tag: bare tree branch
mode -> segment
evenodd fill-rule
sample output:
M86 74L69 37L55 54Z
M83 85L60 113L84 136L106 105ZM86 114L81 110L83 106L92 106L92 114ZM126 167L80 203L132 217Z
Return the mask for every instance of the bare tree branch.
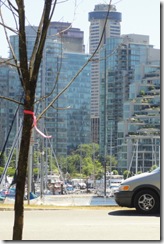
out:
M15 12L14 14L13 8L18 14L18 11L14 6L9 0L7 0L8 4L8 5L4 3L7 1L3 2L3 4L12 14L15 21L16 26L17 26L17 22L15 16ZM3 20L1 24L0 22L0 26L1 25L5 28L11 31L16 34L18 34L18 32L14 29L8 26L4 23L4 22ZM0 14L2 20L3 18L1 8L0 9ZM17 16L18 18L18 15Z
M0 58L0 65L3 64L7 64L15 67L16 66L9 62L13 60L13 58L9 59L6 59Z
M17 35L19 33L17 31L12 28L8 26L3 23L0 22L0 25L9 30L10 31L11 31ZM0 12L1 12L1 11L0 10Z
M18 9L15 8L12 3L8 0L9 7L15 21L16 28L18 31L18 26L17 22L16 17L18 18ZM16 11L17 15L14 13L13 9Z
M23 87L26 88L27 88L29 79L28 66L27 48L26 43L25 25L25 18L24 1L22 0L16 0L17 6L18 6L19 20L19 52L20 66L20 70L22 79Z
M4 31L6 38L8 44L12 55L15 63L15 67L17 68L17 72L18 72L21 83L23 88L24 88L24 84L23 83L21 74L18 64L17 59L14 52L13 48L11 44L6 30L6 26L5 26L3 17L1 12L1 8L0 10L0 15L2 23L4 30ZM10 63L10 65L14 66L14 64ZM15 17L13 13L14 19ZM16 19L15 22L16 24ZM6 63L8 63L7 61Z
M52 9L52 13L50 10L51 10L52 0L48 1L45 1L42 17L39 25L37 35L36 40L33 51L31 59L29 68L30 72L30 77L32 77L35 72L38 68L40 66L41 60L40 54L41 54L43 50L46 37L46 35L49 25L51 19L56 6L57 0L55 0L55 2ZM34 62L34 58L35 60L35 65Z
M65 107L61 108L63 107L54 107L52 104L51 108L52 107L56 110L65 110L70 109L70 106Z
M8 3L10 7L12 7L18 14L18 9L12 4L10 0L8 0Z
M0 99L4 99L15 103L20 105L24 105L24 104L11 98L3 96L0 95Z

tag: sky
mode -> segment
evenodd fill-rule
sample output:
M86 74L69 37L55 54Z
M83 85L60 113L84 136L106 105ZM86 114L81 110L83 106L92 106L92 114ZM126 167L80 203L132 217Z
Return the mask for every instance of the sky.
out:
M122 13L121 34L139 34L148 35L150 39L150 44L154 45L154 48L160 48L160 2L162 1L156 0L112 0L112 4L116 6L117 11ZM53 21L69 22L73 24L71 25L76 28L80 28L84 33L84 43L87 51L89 47L89 28L88 13L94 10L94 5L102 3L107 4L111 1L107 0L59 0L60 4L57 4L52 20ZM38 25L40 18L43 4L44 0L25 0L26 18L27 16L26 24L34 25ZM1 25L0 28L0 57L8 57L8 44L6 43L4 34ZM6 7L2 6L2 9L1 9L5 23L10 26L14 28L14 22L9 12ZM9 36L14 33L9 32ZM15 2L14 0L11 2ZM1 0L0 3L1 6Z

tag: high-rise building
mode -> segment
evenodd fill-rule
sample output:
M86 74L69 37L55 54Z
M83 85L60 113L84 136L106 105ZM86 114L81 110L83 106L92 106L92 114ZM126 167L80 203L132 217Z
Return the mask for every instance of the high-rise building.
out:
M65 105L69 107L65 111L66 115L67 131L67 153L74 149L76 149L78 145L91 143L91 134L90 111L91 90L90 77L90 64L88 64L78 76L71 85L68 89L59 99L58 107L61 107L60 103L63 95L66 96ZM74 77L80 69L87 61L89 57L85 54L79 53L72 53L64 53L63 62L63 66L61 70L61 74L60 81L64 81L65 87L70 81L74 79ZM62 116L63 112L61 109L58 113Z
M121 13L120 13L116 11L116 7L113 5L101 4L97 4L99 5L95 5L94 11L89 13L90 28L89 33L90 37L90 54L93 54L98 46L99 45L100 45L99 49L95 54L92 60L91 65L91 123L92 137L92 141L96 143L99 143L99 122L100 92L100 80L99 57L99 51L101 48L106 42L107 38L120 36L120 32L121 26L120 28L121 17L122 19Z
M40 126L45 125L46 130L49 135L53 135L51 141L57 156L66 156L71 150L76 149L78 145L83 144L89 143L91 138L90 119L90 65L87 65L83 70L72 83L67 90L63 94L62 92L74 78L77 73L80 69L87 61L89 57L83 53L76 53L68 52L70 53L63 52L62 57L55 54L55 50L58 50L52 46L57 45L54 41L50 44L45 44L44 60L43 61L40 69L40 73L38 81L39 89L41 92L41 97L48 96L43 102L40 102L38 110L43 111L48 104L57 96L62 93L55 101L53 104L47 111L43 117L40 122ZM51 90L53 92L51 95Z
M106 43L101 50L100 59L101 59L100 64L100 154L103 155L109 154L115 156L118 160L118 146L120 135L118 129L118 124L119 122L130 118L128 117L125 118L129 111L124 112L124 104L129 100L130 96L132 96L130 88L132 88L132 85L141 82L142 78L143 78L141 70L135 75L136 70L139 65L144 65L149 64L156 59L159 63L159 50L154 49L152 45L149 44L149 36L133 34L129 34L118 37L112 37L108 38ZM121 161L119 161L119 167L120 166ZM125 159L124 164L127 159ZM133 116L132 114L129 116Z
M44 114L38 122L38 127L47 134L52 135L51 142L55 151L57 156L66 156L69 152L80 144L85 143L89 143L91 138L90 119L90 99L91 95L90 86L90 63L74 78L76 74L88 60L89 56L83 52L84 45L83 44L83 32L79 29L70 27L69 23L65 23L51 22L46 40L41 64L39 72L36 90L35 112L37 116L46 108L53 99L55 99L52 105ZM33 26L26 26L26 34L28 58L30 59L34 45L37 31L37 27ZM13 49L19 60L18 45L18 36L13 34L10 38ZM68 84L72 79L74 80L70 87L67 89ZM20 83L19 78L17 76L17 88ZM13 90L13 94L9 94L15 98L15 90ZM62 93L63 89L67 90ZM39 134L35 136L39 138ZM14 112L10 114L13 116ZM56 100L55 97L59 97ZM39 142L38 139L35 140Z
M118 167L122 172L126 169L134 173L138 173L138 171L144 172L149 170L152 165L160 165L160 71L159 56L156 62L150 62L147 64L143 64L136 66L135 73L135 80L130 86L129 99L124 103L123 108L123 121L118 122L117 145L117 151ZM158 51L158 56L159 54L159 49Z

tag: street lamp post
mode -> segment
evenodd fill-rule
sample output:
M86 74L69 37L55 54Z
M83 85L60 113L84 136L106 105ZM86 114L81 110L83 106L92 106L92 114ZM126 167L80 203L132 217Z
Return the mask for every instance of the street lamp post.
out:
M44 176L43 171L44 173L44 166L43 168L44 164L43 166L44 162L44 151L42 151L41 154L41 168L40 172L41 170L40 175L40 195L42 200L43 196L43 184Z

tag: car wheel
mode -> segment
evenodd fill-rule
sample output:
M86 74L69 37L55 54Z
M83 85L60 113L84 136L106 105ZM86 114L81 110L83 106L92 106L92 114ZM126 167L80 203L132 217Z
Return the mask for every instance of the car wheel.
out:
M134 200L134 206L138 212L143 213L148 213L146 214L154 213L158 212L159 206L160 206L159 199L156 193L151 190L143 190L139 192L138 192L135 197Z

